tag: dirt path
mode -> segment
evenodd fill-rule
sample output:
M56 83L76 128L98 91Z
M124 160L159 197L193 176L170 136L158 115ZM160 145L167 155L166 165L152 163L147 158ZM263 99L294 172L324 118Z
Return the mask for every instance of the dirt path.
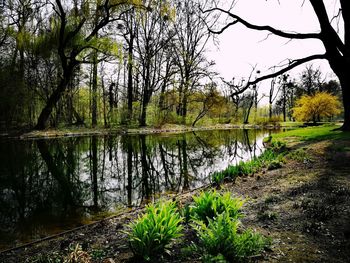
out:
M269 236L273 239L271 250L252 260L260 262L350 262L350 141L323 141L308 143L291 143L290 154L286 159L286 163L282 168L271 171L265 171L250 177L238 178L234 184L227 184L223 186L223 191L230 191L237 195L244 196L248 200L244 209L246 216L243 221L244 226L256 229ZM125 225L138 215L136 211L75 231L52 240L39 243L26 248L0 254L0 262L45 262L39 260L49 255L53 259L55 255L66 254L71 243L79 243L94 258L94 262L127 262L131 260L132 254L128 247L125 231ZM175 250L176 260L168 258L168 262L200 262L195 258L187 259L179 255L179 250ZM188 201L195 192L191 192L181 197L182 204ZM193 236L188 232L183 242L188 244Z

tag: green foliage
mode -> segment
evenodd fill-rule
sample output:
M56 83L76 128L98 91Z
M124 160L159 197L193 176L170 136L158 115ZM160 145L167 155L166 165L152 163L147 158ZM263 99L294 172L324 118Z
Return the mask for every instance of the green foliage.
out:
M180 224L183 220L181 216L180 216L176 207L176 203L171 201L160 201L157 203L148 205L146 209L146 213L141 216L134 222L129 225L130 229L128 233L130 246L136 257L142 258L147 261L151 260L151 259L164 253L164 252L169 253L168 249L170 244L175 240L181 236L181 232L183 228Z
M231 178L225 176L225 173L222 171L217 171L219 172L214 172L211 176L212 182L217 185L223 184L222 183L226 180L230 180Z
M224 213L224 212L232 218L237 219L242 217L241 209L245 201L240 198L232 198L231 194L228 192L221 195L221 194L214 190L213 191L203 192L198 196L193 196L194 204L191 208L191 217L196 220L200 220L208 224L208 220L214 218L218 215Z
M293 160L300 162L310 162L311 160L310 156L307 153L304 149L300 148L300 149L295 150L288 153L287 157Z
M255 124L256 124L260 126L270 126L279 127L282 120L280 116L272 116L271 118L265 117L260 117L256 118Z
M330 93L324 92L318 92L311 96L307 95L302 96L301 98L296 101L296 107L293 108L293 117L300 121L320 121L321 118L326 117L331 117L340 113L341 111L341 104L338 98Z
M213 219L209 219L207 224L199 220L194 222L192 225L196 232L199 240L197 244L193 245L193 249L204 255L202 259L206 262L215 262L215 259L220 260L216 262L231 262L240 261L247 257L260 253L267 244L267 239L261 235L250 230L246 230L239 234L239 229L240 221L231 217L228 213L225 212L218 215Z
M94 249L90 252L90 254L92 259L95 260L101 260L106 256L106 252L102 249L96 248Z
M282 141L278 140L273 140L271 143L270 147L271 147L274 152L282 152L286 150L286 143Z
M225 170L221 171L215 172L211 175L212 182L216 184L220 184L229 179L233 180L238 176L248 175L253 174L257 172L264 167L266 167L269 169L273 169L280 168L284 162L283 153L286 149L286 145L284 142L276 141L271 144L271 148L263 152L260 156L256 157L249 161L244 162L240 161L237 165L228 166Z

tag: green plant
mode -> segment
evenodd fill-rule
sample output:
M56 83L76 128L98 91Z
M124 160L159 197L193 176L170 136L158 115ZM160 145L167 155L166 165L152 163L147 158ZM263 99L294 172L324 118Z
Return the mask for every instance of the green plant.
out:
M95 260L99 260L103 259L106 255L106 252L102 249L98 248L94 248L96 249L92 249L92 251L90 253L92 259Z
M286 151L286 143L280 140L272 140L271 143L271 147L274 152L281 152L279 153Z
M229 192L222 194L222 195L216 191L214 189L213 191L203 192L198 196L193 196L194 204L191 209L191 214L193 219L202 221L208 224L208 219L212 219L219 214L226 212L231 218L236 219L242 217L241 209L244 203L244 200L240 198L233 198Z
M228 213L225 212L216 216L215 219L209 219L207 224L200 220L195 221L192 225L196 232L199 240L197 244L192 245L192 249L202 254L203 261L210 262L216 262L212 259L218 258L221 262L225 262L224 260L231 262L235 261L239 261L250 256L255 255L262 251L264 247L268 244L268 240L263 236L250 230L246 230L239 234L238 232L241 221L231 218Z
M212 180L212 184L213 183L217 185L219 185L223 183L224 181L229 179L231 177L226 177L224 172L222 171L217 171L219 172L214 172L211 176Z
M129 225L130 229L128 233L130 246L136 257L142 258L147 261L151 260L152 258L165 252L169 253L168 249L171 242L182 236L181 232L183 228L181 224L180 224L183 220L179 214L175 202L169 201L160 201L155 204L151 204L146 207L146 213L141 216L139 216L137 220Z
M311 160L310 156L309 155L305 150L306 149L299 149L292 151L286 156L289 158L296 161L301 162L310 162Z

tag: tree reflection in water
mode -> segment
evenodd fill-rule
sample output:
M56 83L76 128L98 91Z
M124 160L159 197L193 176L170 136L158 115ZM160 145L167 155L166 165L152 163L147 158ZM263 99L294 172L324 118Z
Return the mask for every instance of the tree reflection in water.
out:
M95 219L99 215L117 211L121 207L136 207L155 199L162 193L169 192L176 193L199 187L210 182L210 173L260 154L262 150L262 138L268 134L264 131L252 130L226 130L221 131L207 131L168 135L132 135L97 137L83 137L30 141L0 141L0 249L77 226Z

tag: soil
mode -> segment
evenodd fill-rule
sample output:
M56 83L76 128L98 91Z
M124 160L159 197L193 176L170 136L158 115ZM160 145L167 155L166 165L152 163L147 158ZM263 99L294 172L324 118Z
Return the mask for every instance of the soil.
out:
M282 168L270 171L264 170L257 174L247 177L238 177L234 183L228 183L220 187L222 191L229 191L236 195L245 197L247 201L244 208L245 216L242 222L245 227L254 229L272 238L272 246L263 253L248 260L254 262L350 262L350 141L341 141L301 142L290 140L288 144L288 152L297 154L286 156L286 162ZM127 237L125 233L126 225L141 213L142 208L81 228L45 241L40 242L20 248L0 253L0 262L50 262L41 260L46 256L52 259L57 255L67 255L70 248L79 242L84 251L88 252L93 262L139 262L133 259L133 255L128 246ZM192 254L188 255L182 252L181 247L188 244L195 239L193 232L188 228L182 241L174 245L171 257L163 257L158 261L165 262L200 262L200 255ZM168 196L178 200L181 205L191 201L191 196L204 189L200 189L177 196ZM303 155L299 154L302 150Z

